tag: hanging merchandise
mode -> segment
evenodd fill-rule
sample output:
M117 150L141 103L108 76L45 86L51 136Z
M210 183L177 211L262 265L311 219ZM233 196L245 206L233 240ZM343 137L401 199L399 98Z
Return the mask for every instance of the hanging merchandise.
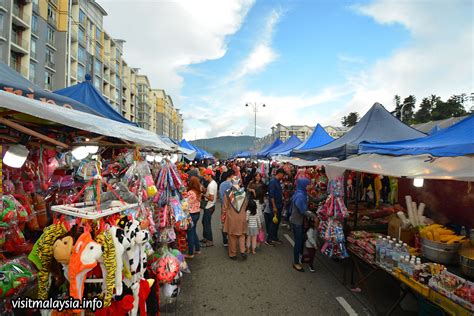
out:
M329 181L328 190L329 195L324 205L319 208L318 213L321 219L320 227L319 227L321 236L325 242L321 249L322 253L332 258L346 258L349 256L345 246L345 239L342 222L345 218L349 216L349 213L344 203L344 190L343 185L344 181L344 177L340 175Z

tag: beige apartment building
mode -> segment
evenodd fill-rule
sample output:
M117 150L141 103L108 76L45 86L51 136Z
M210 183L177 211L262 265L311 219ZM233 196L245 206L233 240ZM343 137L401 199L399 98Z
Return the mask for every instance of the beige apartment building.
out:
M86 74L90 75L93 84L113 107L126 118L137 123L142 127L178 140L182 139L183 121L178 109L174 107L171 97L162 90L152 88L147 76L126 62L123 57L125 40L112 38L104 29L103 20L107 13L96 0L0 0L0 60L42 88L52 91L76 84L85 80Z

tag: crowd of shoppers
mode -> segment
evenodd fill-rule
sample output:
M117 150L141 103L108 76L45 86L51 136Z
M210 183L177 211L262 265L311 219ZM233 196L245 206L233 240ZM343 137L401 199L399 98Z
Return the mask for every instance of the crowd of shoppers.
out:
M191 227L188 231L188 251L187 258L191 258L200 253L201 247L214 247L214 237L212 231L212 217L216 209L216 204L219 200L221 212L221 229L223 245L228 248L228 255L230 259L235 260L240 256L243 260L247 259L248 254L256 254L258 247L263 243L271 248L283 242L278 237L279 228L283 220L290 223L295 243L293 250L293 268L298 271L303 272L302 262L308 262L310 271L315 272L313 263L317 247L317 238L318 220L315 214L308 209L308 199L307 188L310 182L307 178L301 178L296 181L288 171L281 168L259 168L255 163L243 162L238 163L229 162L208 167L193 164L188 167L188 198L192 223ZM202 211L202 240L198 237L196 228ZM292 187L296 188L293 193Z

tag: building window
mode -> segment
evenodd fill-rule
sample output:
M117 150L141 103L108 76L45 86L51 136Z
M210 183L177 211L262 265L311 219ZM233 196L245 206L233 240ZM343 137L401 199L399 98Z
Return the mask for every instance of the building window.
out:
M100 41L101 39L101 31L96 25L96 34L95 32L96 36L96 41Z
M39 0L34 0L32 1L33 5L33 10L35 11L39 11Z
M31 25L32 31L34 34L38 34L38 16L34 15L32 17Z
M32 38L31 41L30 46L30 50L31 58L36 59L37 59L37 53L36 48L37 44L36 40Z
M30 63L29 70L29 80L34 83L35 81L35 72L36 68L34 63Z
M94 86L100 91L102 91L102 81L100 77L96 75L94 79Z
M54 8L50 5L48 5L48 22L55 25L56 23L56 12Z
M54 53L51 49L47 48L46 47L45 53L46 51L45 58L46 66L47 66L54 69L55 67L55 62Z
M78 63L77 79L80 81L84 81L85 77L85 67L79 64Z
M95 56L100 57L101 57L101 48L97 43L95 46Z
M79 23L81 24L85 24L86 17L85 13L81 10L79 12Z
M85 42L85 34L84 30L83 30L80 28L79 27L78 34L78 39L79 43L84 44Z
M49 27L48 28L47 32L47 36L48 42L49 44L54 46L55 38L55 30L53 28Z
M120 66L119 62L116 62L115 69L117 74L118 72L119 74L119 70Z
M4 15L2 14L0 14L0 35L3 36L4 26Z
M99 75L103 74L102 73L102 63L100 61L96 60L95 59L94 66L94 74Z
M87 56L86 49L82 47L79 47L78 52L78 60L83 63L85 64L87 60Z
M47 71L45 73L45 79L44 84L45 89L52 90L53 90L53 74Z
M115 92L115 100L118 102L120 102L120 94L118 89L116 89Z

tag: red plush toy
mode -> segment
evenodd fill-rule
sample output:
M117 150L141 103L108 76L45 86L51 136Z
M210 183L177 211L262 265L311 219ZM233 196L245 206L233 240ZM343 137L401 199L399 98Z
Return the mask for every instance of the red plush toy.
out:
M133 295L126 295L119 301L113 301L111 306L109 307L98 310L95 313L96 316L126 316L133 308L133 304L134 300Z

